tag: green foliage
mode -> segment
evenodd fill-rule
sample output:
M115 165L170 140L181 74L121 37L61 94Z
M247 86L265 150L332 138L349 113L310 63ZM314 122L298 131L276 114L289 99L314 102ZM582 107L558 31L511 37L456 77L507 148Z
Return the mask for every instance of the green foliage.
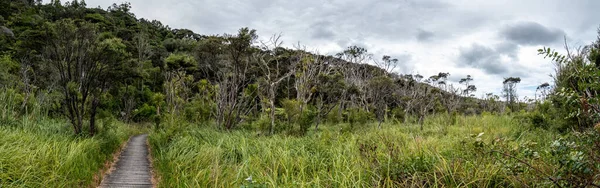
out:
M404 109L400 107L396 107L392 109L390 115L394 122L399 123L404 122L405 119L407 115Z
M334 124L338 124L343 122L343 114L338 113L338 112L340 109L339 105L337 105L332 108L330 113L327 114L327 122Z
M374 116L373 114L361 108L351 108L346 111L347 120L350 125L352 129L356 126L363 126L368 122L373 120Z
M101 23L108 24L108 22L106 18L100 14L98 13L94 13L90 14L86 14L84 18L85 20L90 22L93 23Z
M191 55L183 53L176 53L169 55L165 60L167 67L168 70L179 70L183 69L194 68L196 64L195 60Z
M0 126L17 126L18 124L17 117L18 117L20 113L18 112L20 111L19 107L22 102L22 95L21 95L13 90L9 89L4 91L0 92Z
M288 123L292 123L297 121L301 114L300 107L301 103L295 100L285 99L282 102L281 100L281 105L284 110L286 118L288 121Z
M8 55L3 55L1 56L0 57L0 67L2 67L0 70L0 88L8 88L16 86L17 82L14 81L19 79L18 78L18 72L20 67L19 63L15 61Z
M305 106L300 109L300 105L301 105L298 101L294 100L285 99L281 102L282 104L286 119L288 122L290 131L295 134L303 135L307 133L309 128L313 125L315 119L317 114L312 106ZM297 125L298 129L294 129Z
M554 90L550 95L549 99L557 110L552 115L559 117L564 117L564 120L557 120L560 129L565 130L571 128L584 128L593 126L595 123L600 121L600 100L597 95L597 91L600 91L600 83L596 80L600 80L600 68L595 64L598 48L593 46L588 46L582 50L579 54L571 54L567 56L559 54L549 48L540 49L539 54L544 55L545 58L549 58L555 62L556 72L554 76L555 82Z
M600 121L600 70L599 41L582 49L580 54L561 55L549 48L540 49L540 54L556 63L555 87L550 87L547 101L540 101L534 110L526 112L526 104L518 101L515 89L521 78L508 77L503 81L507 105L503 116L491 115L504 110L498 98L490 94L485 101L469 96L478 88L470 84L473 79L470 75L460 80L464 95L455 100L461 103L454 107L445 101L448 72L434 75L425 84L421 75L393 75L386 72L398 60L384 55L383 62L387 67L370 66L371 55L363 47L351 46L335 57L320 56L301 50L278 48L268 51L256 46L258 37L255 30L243 27L235 35L205 36L186 29L172 29L160 22L135 18L128 3L112 6L106 10L86 8L84 1L35 5L30 1L0 1L0 80L0 87L9 88L0 93L0 155L9 157L0 158L0 185L29 187L80 187L89 185L91 169L96 169L125 137L126 127L115 124L115 117L128 121L155 123L156 128L150 140L156 159L156 167L163 176L162 187L260 186L284 187L547 187L549 181L533 178L540 173L527 167L526 162L543 172L575 182L586 182L597 173L593 158L594 138L576 140L581 136L574 132L572 141L559 141L550 148L550 143L558 136L554 129L584 131ZM96 122L97 113L100 132L96 136L75 138L64 134L69 131L63 118L68 117L80 129ZM277 82L282 87L274 87L275 93L265 100L265 88L273 88L264 79L283 72L297 73ZM365 126L376 118L382 122L389 117L397 121L381 129ZM257 137L271 128L272 120L277 133L287 133L298 136L271 134L267 137ZM259 61L252 57L266 54L279 57L268 61ZM405 120L411 118L424 122L423 130ZM192 124L210 125L213 121L228 132ZM309 132L311 126L322 122L330 124ZM283 65L299 63L298 67L272 65L275 60ZM45 119L47 113L58 119L58 123ZM499 151L492 154L485 151L486 146ZM302 79L315 82L296 85ZM242 179L251 176L255 178L249 182ZM527 161L521 162L502 153ZM268 112L274 112L275 118L269 118ZM237 130L239 123L247 130ZM9 155L16 152L16 159Z
M546 129L550 127L550 125L549 118L545 116L546 115L539 112L534 112L530 114L530 116L531 124L536 128L542 128Z
M300 133L303 135L307 133L309 128L312 126L317 115L316 110L315 112L314 108L308 108L304 110L303 111L299 118L297 122L299 126L300 130Z
M260 130L263 132L267 133L270 131L271 125L271 120L268 114L266 113L261 113L257 120L253 121L251 124L251 128L254 130ZM282 127L279 121L276 121L275 124L274 131L278 132L282 130Z
M214 103L212 101L208 101L199 96L195 96L197 97L192 98L192 100L186 104L184 108L184 112L186 119L187 120L191 122L204 123L208 122L212 116L214 107Z
M565 177L574 176L591 176L593 171L592 167L594 166L591 161L588 160L584 152L578 150L578 146L575 142L562 139L559 139L552 142L550 146L550 154L556 157L556 160L560 166L559 170L562 170L561 175Z

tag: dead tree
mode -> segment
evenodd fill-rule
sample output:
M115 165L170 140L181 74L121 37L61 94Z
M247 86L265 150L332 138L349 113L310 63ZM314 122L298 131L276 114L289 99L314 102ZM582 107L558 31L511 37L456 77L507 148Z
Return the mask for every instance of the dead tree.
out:
M316 87L319 83L317 78L321 73L329 74L331 70L331 66L327 65L327 61L319 55L315 55L302 52L298 52L300 53L299 58L300 61L295 68L295 72L294 77L295 81L294 83L294 87L296 91L296 99L299 103L300 114L302 114L309 101L311 100L315 93Z
M453 114L455 111L460 105L462 100L460 95L461 93L461 89L459 88L453 87L455 86L451 84L446 87L446 93L440 98L447 111L448 114Z
M294 74L294 68L297 63L302 60L302 55L283 54L285 49L281 48L282 43L280 40L281 35L273 35L268 42L261 42L262 53L256 53L253 57L258 64L263 75L260 80L263 83L258 86L266 89L266 94L259 94L260 97L268 100L269 109L270 109L269 115L270 119L270 134L274 134L275 122L275 106L276 92L280 82ZM288 57L284 56L288 55Z
M339 71L343 73L345 82L349 88L342 93L338 112L341 116L342 112L346 107L346 102L350 102L351 107L359 107L364 109L365 111L370 112L369 107L368 109L369 103L367 97L367 93L366 89L368 82L373 76L367 67L367 63L372 60L372 55L368 53L366 49L358 46L350 46L343 52L336 54L339 59L344 60L335 65L338 67Z
M369 99L373 105L375 114L378 120L378 127L381 128L381 124L387 116L388 107L389 101L391 101L393 93L396 87L391 77L392 71L397 67L398 63L398 59L393 59L389 56L385 55L387 56L383 56L382 61L375 61L375 63L381 70L380 76L374 78L369 80L367 88L369 92Z
M251 46L258 36L255 34L255 30L250 30L247 28L242 28L236 36L226 35L226 47L225 52L226 56L221 62L222 66L216 75L217 79L216 107L216 120L218 126L228 129L234 128L240 121L242 116L249 113L254 97L256 91L243 92L250 84L248 77L250 72L250 68L253 63L251 56L257 50Z

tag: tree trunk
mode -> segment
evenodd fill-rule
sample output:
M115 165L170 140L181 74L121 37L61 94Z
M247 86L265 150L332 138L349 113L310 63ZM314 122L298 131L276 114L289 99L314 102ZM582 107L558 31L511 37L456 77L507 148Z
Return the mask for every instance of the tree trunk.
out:
M418 121L420 126L420 130L423 131L424 115L420 114L422 115L419 115L419 120Z
M318 114L317 117L315 124L315 130L318 130L319 124L320 124L321 116L322 115ZM319 113L321 113L320 111Z
M161 106L157 105L157 110L155 120L154 118L155 124L155 128L158 129L160 128L161 117L160 114L160 107Z
M97 108L99 101L95 96L93 101L90 112L89 127L89 134L90 136L94 136L96 133L96 120Z
M339 101L341 102L340 103L338 107L338 115L339 121L340 119L343 123L345 121L343 116L344 102L345 100L343 99Z
M80 125L78 125L76 120L74 119L76 118L71 118L71 122L73 126L74 130L74 134L77 135L79 135L81 132Z
M272 99L270 100L270 104L271 112L270 110L271 122L271 127L270 134L272 135L274 134L275 122L275 108L274 99Z
M386 104L385 102L384 115L384 121L389 121L388 106L387 102Z
M408 111L408 106L407 109L404 109L403 123L406 124L408 120L408 114L409 116Z
M317 110L315 126L315 130L319 130L318 129L320 123L320 119L322 115L320 114L322 114L323 104L323 97L321 96L320 95L316 103Z

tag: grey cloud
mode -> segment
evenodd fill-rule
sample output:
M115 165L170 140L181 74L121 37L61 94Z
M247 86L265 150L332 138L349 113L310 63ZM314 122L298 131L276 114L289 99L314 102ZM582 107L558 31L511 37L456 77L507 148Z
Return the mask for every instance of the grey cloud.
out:
M310 27L312 31L312 35L311 33L312 38L317 39L326 39L330 40L334 38L336 36L334 32L331 29L331 22L327 21L318 21L320 22L313 23Z
M434 35L434 33L432 32L421 29L419 29L416 37L418 41L424 42L425 41L429 41Z
M495 50L501 54L502 54L506 55L512 59L512 60L516 61L520 60L518 58L519 45L509 42L504 42L497 44Z
M457 9L457 6L443 0L401 0L359 1L355 0L347 1L338 0L318 1L313 0L293 1L282 1L260 0L251 1L241 0L220 1L218 0L178 1L171 3L155 0L130 0L134 13L140 17L159 20L172 28L187 28L202 34L212 34L235 33L240 27L249 27L253 29L257 29L260 36L276 33L284 33L283 41L300 41L309 43L313 40L330 39L336 41L345 38L355 38L362 33L367 34L365 38L369 39L374 38L388 40L407 40L414 39L417 28L425 28L436 31L444 29L445 33L435 33L435 37L442 39L451 39L447 36L454 35L466 31L470 32L486 21L488 17ZM88 5L92 6L99 5L106 8L112 1L87 0ZM419 35L420 40L426 40L430 38L432 33L428 31L422 31ZM477 20L465 20L466 17L471 18L477 18Z
M546 27L536 22L521 22L506 26L500 31L500 36L508 40L519 44L526 45L547 45L556 42L560 41L561 38L566 35L564 31L559 29Z
M459 82L462 78L466 77L466 75L454 74L451 73L449 77L448 78L449 81L454 82Z
M460 67L470 67L480 69L482 69L485 73L493 75L510 76L528 77L527 72L521 64L518 64L518 58L516 54L518 51L518 45L507 43L502 43L495 45L495 48L490 47L475 43L468 47L464 47L459 50L459 55L457 65ZM509 62L503 62L502 59L503 54L513 59Z
M340 48L345 49L350 46L357 46L365 48L368 50L369 50L369 46L366 44L365 39L362 35L358 35L358 36L350 38L350 37L343 38L336 41L336 43Z
M394 58L398 59L398 65L395 69L394 72L405 73L410 73L414 68L414 64L412 61L412 55L408 54L404 53L406 54L395 54L397 55L392 54L391 57Z
M465 66L481 69L483 69L486 73L491 74L499 75L500 74L505 74L509 71L506 65L503 65L500 59L500 54L494 49L478 44L473 44L469 47L460 49L458 65Z

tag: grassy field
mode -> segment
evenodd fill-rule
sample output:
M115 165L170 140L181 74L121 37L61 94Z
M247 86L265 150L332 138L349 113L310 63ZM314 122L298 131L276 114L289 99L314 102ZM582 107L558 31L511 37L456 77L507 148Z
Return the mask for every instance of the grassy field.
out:
M344 131L347 125L325 125L323 130L311 132L306 136L301 137L281 135L269 136L258 136L255 132L241 131L226 132L208 128L194 128L194 126L182 126L177 130L157 131L150 136L150 142L153 147L154 163L161 177L160 186L165 187L372 187L425 187L436 186L447 187L466 186L470 187L525 186L554 186L553 181L544 176L560 175L561 171L557 162L552 144L561 143L562 137L556 132L531 128L510 116L485 115L481 116L459 117L454 125L448 125L448 117L440 116L427 119L422 132L417 124L385 124L380 130L374 125L365 125L355 131ZM245 180L252 176L252 182Z
M112 155L129 136L137 132L133 127L116 122L101 122L101 134L88 138L74 136L69 123L63 120L53 120L39 114L35 114L19 116L12 109L10 104L6 102L6 95L2 95L4 100L0 100L2 109L0 121L0 187L87 187L97 183L99 170L103 167L105 162L112 159Z
M79 138L72 136L72 132L67 122L51 120L41 120L26 127L12 127L0 126L0 187L86 187L96 183L95 177L106 161L111 159L112 155L129 136L136 131L121 124L116 125L102 134L91 138Z
M99 121L99 134L93 137L78 137L74 135L70 124L65 120L48 118L34 98L28 105L28 113L19 112L22 96L10 90L0 90L0 187L88 187L98 183L100 172L106 162L112 160L112 155L130 135L138 133L140 129L132 126L123 124L116 121Z

